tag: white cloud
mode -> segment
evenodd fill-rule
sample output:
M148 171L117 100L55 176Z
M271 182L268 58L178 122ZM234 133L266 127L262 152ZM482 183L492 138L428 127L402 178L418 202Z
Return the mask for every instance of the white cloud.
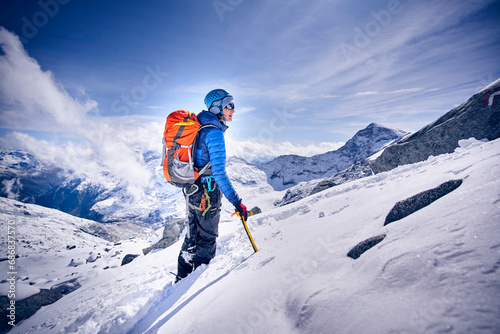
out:
M311 156L331 151L336 150L343 146L346 143L340 142L324 142L317 144L293 144L287 141L285 142L267 141L261 140L237 140L232 138L230 134L226 134L226 139L227 155L238 157L250 162L261 162L270 160L281 155L290 155Z
M335 98L339 98L343 97L341 95L337 95L324 93L325 94L320 94L320 96L319 97L323 99Z
M2 75L0 82L0 96L9 104L17 105L23 121L30 121L36 123L38 119L49 116L58 124L72 127L79 126L83 121L87 113L97 107L97 103L90 99L81 102L74 99L59 85L55 81L51 73L42 71L38 63L26 53L18 37L0 27L0 44L4 52L0 59L0 71ZM15 117L10 119L1 119L13 123L19 118Z
M401 89L388 92L386 93L390 94L407 93L419 92L424 90L424 88L410 88L408 89Z
M412 93L424 91L435 91L436 89L413 88L407 88L409 89L402 89L384 92L372 91L360 92L353 94L356 96L374 95L387 94L393 94Z
M70 133L78 139L61 146L20 133L15 133L2 140L3 144L25 149L42 159L87 175L94 181L101 181L103 171L110 172L112 177L119 178L125 182L130 193L137 198L142 196L141 189L149 182L151 175L142 161L138 146L155 146L147 136L152 127L161 139L161 129L153 123L138 125L137 118L130 117L126 120L119 118L114 119L95 116L89 116L89 112L95 110L97 103L89 98L81 102L69 95L62 86L58 84L51 73L42 70L36 60L28 56L17 36L0 27L0 44L4 53L0 57L0 96L12 108L2 111L0 117L4 127L17 129L56 130L62 133ZM78 92L84 93L83 89Z
M249 106L237 107L236 105L236 112L241 115L242 115L255 110L257 108Z

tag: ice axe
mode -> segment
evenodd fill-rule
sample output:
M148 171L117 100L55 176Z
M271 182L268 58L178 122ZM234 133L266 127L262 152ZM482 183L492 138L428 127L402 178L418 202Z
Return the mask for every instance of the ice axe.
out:
M249 230L244 217L237 211L230 216L233 217L234 215L238 215L241 219L243 225L247 235L251 243L255 253L256 252L259 251L258 250L253 239L251 234ZM254 215L253 214L250 210L250 215Z

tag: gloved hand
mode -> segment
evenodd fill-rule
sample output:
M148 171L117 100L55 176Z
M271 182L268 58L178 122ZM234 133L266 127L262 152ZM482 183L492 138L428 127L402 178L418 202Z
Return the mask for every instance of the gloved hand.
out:
M240 203L234 204L235 208L242 218L243 216L245 220L246 221L248 217L248 214L247 209L245 205L240 202L242 201L238 202Z

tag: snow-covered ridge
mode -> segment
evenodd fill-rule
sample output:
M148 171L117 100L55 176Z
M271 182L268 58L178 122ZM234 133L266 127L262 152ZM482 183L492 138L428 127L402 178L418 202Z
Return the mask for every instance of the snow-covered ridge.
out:
M500 81L498 80L471 97L468 101L455 108L415 133L406 135L400 140L361 161L357 162L338 172L319 181L305 182L288 189L285 195L281 200L277 201L277 205L285 205L328 188L363 177L389 170L401 165L422 161L431 156L453 152L461 140L465 140L471 137L493 140L500 137L500 97L494 94L500 93Z
M64 170L41 160L31 154L25 152L8 150L0 150L0 196L28 203L32 203L58 209L76 216L102 222L126 222L155 227L164 226L167 221L178 216L183 213L182 196L180 190L170 186L166 183L159 167L160 153L150 151L144 152L144 162L151 172L152 178L142 191L145 195L138 199L133 197L128 191L127 184L103 169L101 177L97 180L73 170Z
M375 173L390 170L398 166L425 160L430 156L453 152L460 140L472 138L493 140L500 137L500 97L496 93L500 91L500 79L499 79L455 108L413 134L407 137L383 151L381 155L370 164Z
M500 86L500 78L497 79L497 80L491 83L482 89L479 93L481 93L485 92L490 89Z

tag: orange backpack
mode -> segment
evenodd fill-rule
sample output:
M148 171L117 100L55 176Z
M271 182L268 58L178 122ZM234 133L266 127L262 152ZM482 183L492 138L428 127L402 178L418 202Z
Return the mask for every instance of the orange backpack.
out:
M163 140L163 156L162 163L164 176L169 183L177 187L182 188L188 187L193 184L200 175L210 167L210 162L198 172L194 165L194 159L193 154L195 154L199 130L212 125L201 126L197 118L196 114L182 110L178 110L169 114L166 121Z

